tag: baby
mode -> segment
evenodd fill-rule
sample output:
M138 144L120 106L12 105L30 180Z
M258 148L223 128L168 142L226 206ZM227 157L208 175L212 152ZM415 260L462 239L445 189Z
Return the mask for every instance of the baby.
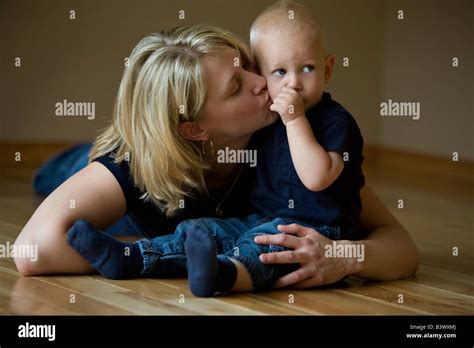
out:
M362 155L363 139L355 120L341 105L331 99L330 94L323 92L325 85L331 78L335 57L327 54L320 21L302 5L286 1L276 3L262 12L253 23L251 30L251 47L259 72L266 78L269 93L274 103L269 107L281 116L281 121L261 131L255 138L259 140L259 161L257 165L257 175L251 194L252 208L258 213L243 219L230 219L220 223L209 221L199 226L185 222L187 235L185 242L189 283L192 292L200 296L207 296L240 288L228 259L241 262L251 276L253 290L267 289L280 277L298 268L299 264L277 265L263 265L258 258L263 253L282 251L283 247L258 245L253 241L257 235L278 233L277 225L296 223L311 227L332 240L358 239L357 230L361 207L359 192L365 181L361 167L363 159ZM212 234L221 239L224 231L228 234L240 235L234 245L237 255L232 250L215 257L217 250Z
M280 2L262 11L251 27L251 47L260 73L267 79L268 89L273 102L270 108L281 116L281 121L262 130L254 137L259 154L257 173L251 192L252 207L256 214L241 218L220 219L216 218L205 218L183 221L178 225L174 234L155 238L145 247L141 241L129 245L129 254L136 256L128 259L115 255L120 261L120 273L109 252L108 259L90 256L90 252L75 248L103 275L114 278L124 278L132 276L178 276L188 274L190 289L194 295L206 297L237 290L267 290L278 278L297 269L299 264L275 265L263 265L259 258L262 253L284 251L284 247L261 245L254 243L255 236L278 233L278 225L296 223L313 228L332 240L360 239L357 229L361 207L359 192L364 183L364 177L361 169L363 140L355 119L323 89L331 76L335 58L327 54L321 24L303 5L287 2ZM124 242L110 241L121 247L115 250L123 250ZM249 287L242 279L249 276L251 280ZM145 258L148 253L153 258Z

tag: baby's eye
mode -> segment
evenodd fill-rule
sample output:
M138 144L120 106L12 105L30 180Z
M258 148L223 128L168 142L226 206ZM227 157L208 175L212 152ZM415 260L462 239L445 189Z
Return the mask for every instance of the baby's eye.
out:
M306 65L305 67L304 65L303 72L310 72L314 70L314 66L310 65Z
M278 69L274 71L273 74L277 74L276 75L281 77L286 75L286 70L284 69Z

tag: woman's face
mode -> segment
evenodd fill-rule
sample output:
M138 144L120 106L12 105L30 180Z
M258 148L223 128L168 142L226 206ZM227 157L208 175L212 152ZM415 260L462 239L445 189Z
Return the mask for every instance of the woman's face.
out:
M206 74L207 94L198 122L201 128L206 130L212 139L220 138L230 140L248 136L258 130L275 122L278 115L270 110L271 100L268 93L265 78L245 69L240 66L234 66L234 59L239 56L235 53L229 52L204 58L203 65Z

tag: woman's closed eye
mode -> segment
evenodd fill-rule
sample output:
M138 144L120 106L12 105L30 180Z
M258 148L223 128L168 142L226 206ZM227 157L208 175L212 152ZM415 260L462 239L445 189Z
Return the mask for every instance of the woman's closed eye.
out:
M232 91L231 97L234 96L238 95L238 94L240 91L241 87L241 83L239 82L237 82L237 85L233 92Z

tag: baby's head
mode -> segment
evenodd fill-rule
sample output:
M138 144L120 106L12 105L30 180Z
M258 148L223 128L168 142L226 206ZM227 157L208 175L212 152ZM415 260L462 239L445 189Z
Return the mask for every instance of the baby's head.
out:
M329 81L334 63L334 56L327 54L321 22L303 5L290 1L279 1L266 9L258 16L252 25L250 36L251 49L256 61L259 71L267 80L268 89L272 100L278 95L282 87L287 86L295 89L303 99L305 110L311 109L321 98L325 84Z

